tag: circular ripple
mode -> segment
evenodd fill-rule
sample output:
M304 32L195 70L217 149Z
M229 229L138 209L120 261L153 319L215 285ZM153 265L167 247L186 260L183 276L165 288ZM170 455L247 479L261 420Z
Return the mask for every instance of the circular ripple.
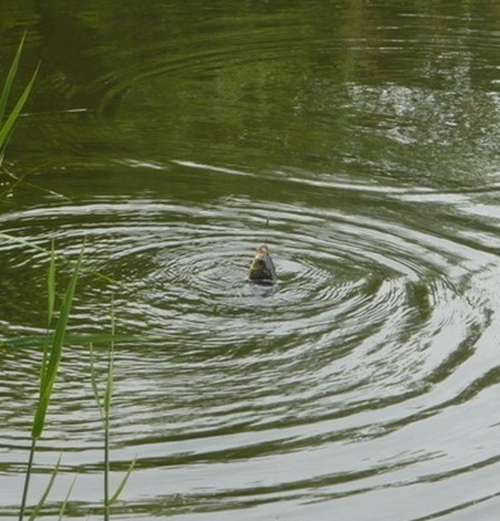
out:
M117 458L127 461L140 446L139 468L158 468L169 483L172 463L191 472L193 463L223 458L228 466L217 474L223 485L209 489L222 500L225 489L245 494L254 487L245 476L253 466L262 476L254 501L258 504L284 486L303 494L303 484L321 483L315 493L326 498L338 492L328 461L334 457L340 477L361 472L350 492L396 486L401 472L410 480L419 481L411 468L418 464L428 476L442 468L433 454L447 453L446 442L426 442L423 452L415 453L428 430L437 429L455 402L468 410L477 388L488 389L492 341L499 327L493 311L497 300L491 281L498 263L495 256L449 235L427 232L411 202L398 207L404 220L388 212L376 219L372 208L359 214L310 205L270 203L227 195L209 204L143 197L131 200L106 195L70 204L59 202L2 216L3 230L43 247L48 241L46 230L51 228L60 254L75 258L86 236L86 257L71 325L73 332L102 333L110 330L110 298L113 292L119 333L134 334L137 340L116 345L116 383L114 437L120 447ZM87 380L88 347L69 348L60 380L71 402L56 396L51 429L45 437L48 446L68 448L68 465L93 469L98 465L99 421ZM4 274L3 289L19 307L10 306L1 323L4 335L43 333L46 254L29 250L24 243L0 242ZM256 245L268 243L280 278L272 288L247 283L245 276ZM21 432L29 427L29 418L16 418L18 406L29 408L36 389L36 383L15 389L17 407L8 411L10 430L4 434L5 445L15 450ZM19 360L12 352L2 352L6 375L19 373ZM268 460L281 469L276 483L268 482L260 462ZM352 198L351 187L333 187L336 197ZM447 477L462 468L451 463L441 470ZM94 275L97 271L119 282L114 285ZM20 363L34 370L33 353ZM179 485L178 494L192 495L191 487ZM202 471L200 479L208 485L211 478ZM10 386L1 390L12 401ZM82 421L81 410L94 411ZM243 477L233 482L229 476L235 472ZM69 269L60 263L63 279ZM392 201L406 197L395 193Z
M218 363L206 357L246 350L267 350L262 356L287 362L297 381L307 381L310 389L323 383L317 376L318 367L343 381L348 368L357 367L362 359L363 371L348 373L349 387L370 380L375 400L399 384L403 392L410 382L425 381L475 331L483 328L489 317L475 305L476 289L472 289L469 263L476 262L477 253L447 239L431 236L399 224L384 222L361 216L347 216L335 211L282 205L269 205L232 197L212 206L190 207L162 201L104 202L32 210L23 215L25 238L41 245L47 238L36 236L49 222L54 224L56 241L65 254L75 255L83 237L87 236L87 261L91 269L111 276L121 282L115 294L122 331L150 337L164 348L180 350L187 357L197 357ZM280 279L274 287L257 286L244 280L255 247L264 241L270 245ZM10 269L26 268L28 258L40 284L44 282L37 265L45 263L44 256L18 255L23 246L3 242L4 258ZM95 304L102 300L102 287L86 272L78 310L83 320L95 314ZM438 347L440 353L430 365L425 362L428 349L441 337L455 339ZM275 366L274 378L281 379L282 367ZM264 224L267 217L271 224L267 229Z
M54 190L36 207L20 185L1 219L2 231L46 247L53 236L61 254L75 259L86 236L86 258L71 322L72 333L109 332L111 301L114 297L118 332L134 334L136 339L115 345L116 383L112 429L114 469L123 470L138 456L121 512L135 518L154 515L199 519L217 510L216 519L366 519L495 518L499 494L498 347L498 195L490 174L496 177L499 107L495 71L473 40L492 48L497 38L473 13L442 16L433 11L400 9L393 20L380 16L384 1L360 13L321 3L305 11L249 2L246 10L213 17L217 5L195 10L183 21L176 5L146 7L144 18L158 23L137 24L137 10L123 10L119 26L128 28L126 42L116 23L92 27L92 35L104 37L91 42L78 31L65 31L61 47L55 30L44 34L49 48L66 48L66 37L73 33L79 71L59 53L47 53L62 61L39 84L36 95L47 99L44 111L17 128L18 155L35 165L51 165L50 174L32 180ZM62 489L80 469L71 504L75 516L91 516L102 496L94 476L101 468L101 425L88 377L89 347L77 345L66 348L39 463L44 473L65 447ZM0 394L6 427L0 434L0 487L6 499L18 496L25 467L27 442L41 353L32 348L14 350L2 345ZM46 255L18 243L0 241L0 333L6 336L44 334ZM264 242L270 244L280 281L268 289L244 281L255 247ZM107 353L95 345L99 374L104 370ZM60 261L60 281L63 288L70 269ZM52 13L40 4L41 28ZM475 48L466 61L456 49ZM116 284L95 276L95 271L118 280ZM483 504L490 516L475 515ZM75 201L55 197L58 190ZM403 43L402 30L414 36ZM424 187L445 187L440 194Z

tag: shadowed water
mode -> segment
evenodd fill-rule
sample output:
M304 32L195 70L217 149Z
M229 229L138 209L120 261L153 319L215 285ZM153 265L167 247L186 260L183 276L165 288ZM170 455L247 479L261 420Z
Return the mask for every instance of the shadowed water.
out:
M70 328L73 333L108 333L113 298L119 333L137 338L117 343L111 453L114 486L135 457L138 461L113 517L124 519L352 520L356 521L495 520L500 503L500 441L498 340L500 336L498 151L500 112L498 55L500 25L496 3L411 2L252 2L236 5L230 2L148 2L134 7L90 2L80 6L64 0L25 7L13 2L2 30L1 74L25 26L29 41L23 75L42 57L43 66L36 92L8 152L7 167L24 181L1 178L0 231L46 247L53 238L59 253L75 258L86 238L86 254ZM55 516L77 472L66 518L95 519L102 517L102 426L89 381L89 346L74 344L65 351L36 466L31 504L39 497L62 450L62 469L47 504L46 517ZM15 518L20 502L41 351L29 346L0 346L0 519ZM3 339L45 333L46 256L19 243L0 241L0 334ZM259 287L245 280L256 245L268 244L279 276L275 287ZM107 346L98 345L99 368L103 371ZM118 281L114 284L95 275L96 271ZM62 282L69 270L60 264Z

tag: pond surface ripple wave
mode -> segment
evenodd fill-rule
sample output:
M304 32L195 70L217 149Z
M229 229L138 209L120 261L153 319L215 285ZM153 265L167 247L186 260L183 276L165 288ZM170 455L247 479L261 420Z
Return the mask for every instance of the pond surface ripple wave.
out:
M385 194L399 210L399 220L379 216L365 205L359 214L310 205L273 203L230 195L212 203L190 203L159 198L102 196L73 205L62 201L2 216L2 229L44 246L47 229L54 229L55 242L67 255L75 254L83 237L87 237L87 267L123 281L114 294L120 332L147 338L138 345L125 342L116 349L116 393L113 424L114 460L120 469L137 454L137 467L131 479L132 508L139 514L151 501L176 514L216 509L223 511L253 507L251 520L260 509L297 515L312 502L335 501L335 506L363 520L362 509L374 500L385 513L386 497L392 498L389 519L397 519L416 492L432 488L435 500L411 506L422 515L448 508L456 498L446 492L453 482L459 485L471 472L479 482L498 471L499 452L491 396L497 383L496 342L500 329L495 281L499 263L496 254L460 237L428 231L419 219L413 198L432 200L438 195L428 192ZM87 386L88 348L69 348L61 377L66 396L57 398L41 459L49 461L51 452L64 445L66 466L80 468L80 492L88 501L92 473L100 462L100 427ZM17 353L2 351L4 369L12 378L2 391L5 400L16 396L16 407L4 409L9 427L2 435L2 444L13 449L11 465L22 464L15 449L29 422L18 417L19 399L29 408L36 386L12 383L20 368ZM108 326L101 288L91 273L84 273L75 314L79 332L97 332ZM280 280L274 287L255 286L244 279L255 246L265 242L271 247ZM24 245L1 244L5 270L29 272L42 289L44 256L32 257ZM473 503L489 498L482 485L461 494L461 501ZM207 165L181 165L183 169L221 177L229 175ZM3 330L23 332L13 308L10 322L3 322ZM334 186L330 197L349 199L354 189ZM37 364L29 351L23 363L33 371ZM456 199L456 194L440 194L439 200ZM464 458L462 442L470 447ZM394 497L403 510L394 509ZM469 200L478 194L461 194Z
M130 336L116 344L111 458L114 484L135 457L137 463L113 517L124 519L234 520L460 521L495 520L500 507L500 419L498 411L500 315L500 241L498 147L500 120L500 93L489 53L498 46L498 29L487 25L478 13L441 14L428 2L412 8L381 1L367 3L311 2L309 8L246 4L244 15L225 12L221 1L215 7L151 1L137 8L149 22L146 27L125 6L115 23L91 23L95 16L73 17L68 31L44 33L59 8L39 5L36 43L44 49L64 49L69 40L80 60L78 71L58 52L42 72L33 114L20 127L10 150L34 169L26 183L2 179L0 231L46 248L53 237L59 255L76 258L85 237L86 254L70 328L76 335L109 333L112 298L120 334ZM76 342L66 349L36 464L34 495L41 492L62 449L62 469L47 512L55 515L76 472L78 477L70 498L68 519L101 518L102 426L89 383L89 347ZM15 517L21 490L41 352L33 347L1 344L0 519ZM0 339L44 334L46 255L22 243L0 240ZM249 284L245 276L257 245L269 244L279 282L272 287ZM107 346L95 345L99 374L103 377ZM70 270L60 261L61 281ZM115 284L96 276L96 271L119 282Z

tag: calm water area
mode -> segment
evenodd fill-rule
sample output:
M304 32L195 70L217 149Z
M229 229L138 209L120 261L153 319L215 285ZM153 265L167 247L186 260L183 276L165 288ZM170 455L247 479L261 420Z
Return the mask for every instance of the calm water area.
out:
M74 335L110 334L113 299L117 333L126 337L115 343L115 382L111 428L112 489L116 487L132 460L137 461L126 488L112 510L112 519L202 521L427 521L497 521L500 510L500 4L495 0L153 0L138 2L82 0L3 0L0 10L0 82L4 79L23 33L27 37L15 89L18 96L40 61L37 84L6 152L5 166L16 177L0 176L0 231L47 249L52 239L60 256L74 260L86 238L85 260L69 325L74 341L66 345L35 466L29 505L35 506L60 456L61 468L40 519L55 519L76 475L64 519L102 520L103 431L90 380L89 346ZM15 520L19 510L42 352L36 337L45 334L47 254L1 238L0 251L0 520ZM273 287L258 287L244 280L256 246L268 243L280 281ZM108 345L98 343L93 347L102 381ZM69 269L59 262L62 294ZM9 344L10 339L27 338L27 343Z

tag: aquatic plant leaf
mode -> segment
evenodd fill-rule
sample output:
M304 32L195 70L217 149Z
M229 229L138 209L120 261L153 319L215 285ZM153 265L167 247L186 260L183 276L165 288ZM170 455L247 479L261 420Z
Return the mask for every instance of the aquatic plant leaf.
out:
M119 498L129 479L133 469L134 469L137 460L137 456L132 461L125 475L117 488L117 489L114 494L109 501L110 505L114 504Z
M47 280L48 303L47 324L47 335L45 335L42 364L41 366L40 387L40 395L41 395L45 386L45 380L47 363L47 359L50 341L50 337L49 333L54 309L56 289L55 288L55 258L54 241L51 242L51 250Z
M111 408L111 404L113 392L114 366L114 343L113 340L110 344L109 353L107 382L104 397L104 407L106 415L108 422ZM114 304L112 301L111 312L111 335L113 336L115 333L115 321Z
M59 521L62 521L66 508L68 502L72 491L76 482L78 475L79 474L76 474L69 488L66 496L65 499L62 504L61 507L59 515Z
M50 327L54 310L56 290L55 291L56 268L56 261L54 241L52 239L51 243L50 258L48 274L47 279L48 303L48 327Z
M50 254L50 251L24 239L16 237L12 235L3 233L0 233L0 238L2 238L10 242L15 242L21 244L37 251L45 253Z
M113 336L109 334L84 334L66 333L66 343L72 345L89 345L90 343L97 344L107 344L113 341L137 341L144 338L131 335L117 335ZM43 347L48 339L49 345L53 340L53 335L29 335L27 336L22 336L0 340L0 345L17 348L36 347ZM149 340L154 340L154 337L148 337Z
M62 349L65 339L66 330L80 268L81 263L83 256L85 243L82 248L74 271L67 288L61 307L52 343L46 364L46 368L44 372L43 385L38 405L35 413L35 417L32 432L32 438L37 439L41 436L44 426L46 413L50 400L58 368L62 353Z
M15 77L17 73L19 63L26 36L26 32L22 38L17 50L16 54L14 58L9 71L2 91L0 95L0 123L3 121L6 109L7 104Z
M33 243L24 239L16 237L12 235L4 233L0 233L0 239L4 239L8 241L18 243L37 251L49 255L52 253L48 250ZM80 271L89 273L106 281L113 284L121 284L119 281L101 273L91 270L87 270L82 267ZM56 260L71 264L74 261L69 261L68 259L61 255L55 255Z
M104 396L104 408L108 417L111 409L111 404L113 392L113 381L114 365L113 356L111 353L110 357L110 361L108 366L108 370L107 381Z
M99 390L97 384L97 378L94 361L94 356L93 343L90 343L90 369L91 383L93 391L98 407L100 415L102 420L104 420L104 413L103 408L101 404L101 400Z
M38 74L39 66L38 66L30 81L24 90L22 94L7 119L2 125L0 129L0 151L2 154L10 138L11 133L24 105L25 105L31 91L37 75Z
M52 488L58 473L62 456L60 456L53 471L50 479L44 492L37 505L31 514L28 519L30 521L34 521L43 507L48 496Z

